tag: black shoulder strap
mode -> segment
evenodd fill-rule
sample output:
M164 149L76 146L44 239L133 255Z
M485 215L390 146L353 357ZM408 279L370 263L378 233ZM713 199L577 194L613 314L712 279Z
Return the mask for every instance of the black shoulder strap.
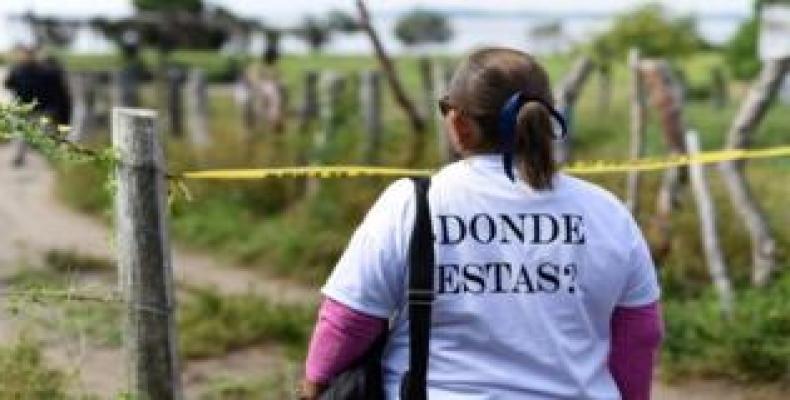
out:
M410 326L410 357L409 370L404 378L401 389L401 399L406 400L427 400L427 375L431 314L431 308L434 297L433 279L434 265L434 253L428 194L430 183L430 178L412 178L415 185L416 207L414 227L412 232L409 250L409 281L408 302Z

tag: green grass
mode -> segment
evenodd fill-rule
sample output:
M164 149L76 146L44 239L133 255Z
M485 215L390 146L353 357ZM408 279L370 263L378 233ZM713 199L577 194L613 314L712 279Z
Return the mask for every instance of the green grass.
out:
M21 339L14 343L0 344L0 396L0 400L68 399L69 377L63 372L49 367L44 360L41 352L36 344L29 340Z
M667 334L665 338L662 369L669 378L680 379L685 376L709 376L722 377L745 382L780 382L790 385L790 284L790 274L785 274L775 285L767 289L749 289L739 292L736 301L737 307L732 321L727 321L721 318L717 300L710 290L701 298L690 300L668 300L665 305Z
M229 351L256 345L267 344L284 346L289 356L300 357L304 351L315 313L312 308L288 305L276 305L264 298L252 294L222 295L209 289L188 289L179 292L177 314L179 339L182 357L189 359L221 356ZM92 346L118 347L122 344L124 305L116 302L80 301L61 299L51 299L35 294L45 290L52 291L71 289L80 292L80 278L72 271L64 273L57 264L46 268L26 268L5 281L11 291L17 292L28 291L30 296L18 296L11 302L10 311L23 315L37 327L72 339L87 338Z
M24 268L5 282L11 291L31 293L30 295L18 296L12 302L11 309L47 332L56 332L68 338L75 339L87 338L92 345L107 347L120 347L122 339L122 316L123 308L120 303L96 301L81 301L57 298L51 298L36 294L51 291L75 290L75 292L108 293L109 289L90 288L81 282L79 269L63 269L62 259L50 256L49 259L57 262L44 268ZM73 255L77 259L90 259L83 256ZM96 267L92 266L88 271L96 273ZM107 269L102 269L98 272L107 273ZM110 279L110 275L98 279ZM80 265L70 263L66 265Z
M297 357L303 354L314 315L314 310L292 306L275 305L266 299L252 295L239 295L221 296L209 290L193 290L189 297L181 305L178 313L181 353L184 358L203 358L223 355L230 351L254 345L269 343L284 345L291 356Z
M246 400L269 399L283 399L292 397L295 385L296 387L296 378L295 374L289 374L288 371L280 371L280 373L270 374L262 378L256 379L237 379L221 378L212 380L209 384L207 389L199 396L200 400Z

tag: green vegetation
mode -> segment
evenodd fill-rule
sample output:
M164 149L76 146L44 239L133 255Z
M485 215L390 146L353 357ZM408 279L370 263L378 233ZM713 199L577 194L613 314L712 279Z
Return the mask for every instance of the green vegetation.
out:
M133 3L136 9L143 11L172 12L180 11L199 12L203 9L203 0L170 0L166 1L154 0L134 0Z
M691 18L671 18L659 4L648 4L628 13L622 14L616 17L612 28L595 40L593 48L606 52L609 57L613 56L623 60L631 47L639 48L644 57L657 57L676 58L690 55L703 47L696 29L696 21Z
M446 43L452 38L453 32L450 22L447 16L439 12L417 9L400 17L395 26L395 34L399 41L408 46L433 43Z
M221 296L209 290L194 290L190 297L183 301L178 314L179 322L181 353L185 358L201 358L221 355L237 349L268 342L285 345L291 355L296 356L303 354L306 341L310 331L310 325L314 317L314 312L306 308L299 308L292 306L275 305L262 297L251 295L243 295Z
M750 382L777 382L790 383L790 291L790 275L786 275L769 289L749 289L741 291L737 298L738 309L731 321L722 320L715 296L709 291L701 298L690 300L669 300L665 305L667 333L664 345L663 369L672 379L690 375L715 376Z
M228 259L315 285L325 279L367 209L390 179L323 180L316 197L304 198L304 181L292 179L243 182L187 182L195 201L174 203L171 224L175 239L186 245L213 252ZM677 333L705 326L714 329L713 300L708 291L709 281L701 251L698 222L690 194L686 190L672 222L672 251L662 263L662 279L667 306L666 319L671 322L667 355L673 359L664 364L669 376L675 370L713 372L723 358L704 355L694 352L683 358L683 346L702 346L697 338ZM260 301L203 294L185 302L181 317L184 353L195 357L206 356L266 340L282 341L294 349L303 346L313 316L308 312L293 315ZM202 156L200 168L299 165L309 151L310 135L298 131L293 121L284 135L278 137L261 131L254 142L245 141L238 114L227 91L216 90L212 92L211 126L215 145ZM575 114L575 157L580 160L627 158L628 138L628 73L623 60L612 65L612 108L602 117L597 106L597 87L591 83L584 89ZM741 218L736 215L714 167L708 171L719 218L720 238L735 286L740 293L739 314L750 315L759 293L747 290L751 256ZM780 263L790 266L790 213L786 213L786 199L790 197L790 186L778 183L777 174L790 174L790 159L749 162L748 174L777 234ZM703 149L720 149L739 104L732 102L722 109L713 108L706 98L691 98L683 113L690 126L700 131ZM98 180L105 175L85 165L72 169L60 168L60 195L82 209L104 212L108 199ZM349 74L375 65L373 58L315 55L304 57L286 56L281 69L291 93L301 94L303 74L308 70L328 69ZM342 112L342 125L324 155L327 163L355 163L362 158L360 117L355 110L356 86L350 85ZM411 136L402 114L387 96L384 106L385 118L383 165L403 165ZM725 64L721 55L711 51L676 59L676 66L684 71L689 84L699 88L710 84L710 70ZM790 115L777 108L770 111L754 136L756 148L790 143L786 128L790 123ZM651 221L660 174L645 174L641 196L642 212L637 216L649 238L654 237ZM168 139L168 160L173 171L197 168L197 158L181 139ZM395 60L410 94L420 94L416 59L405 57ZM647 155L664 155L664 145L655 113L649 119L646 148ZM573 58L564 56L543 59L555 83L569 69ZM624 175L591 176L590 179L621 195L624 189ZM780 331L768 323L763 330L758 323L754 331L767 343L781 343ZM779 353L762 355L754 360L765 360L775 376L783 372L773 361L783 354L779 345L770 347ZM753 367L742 361L728 364L728 375L750 376ZM209 53L181 52L175 55L191 62L208 63ZM431 139L423 166L439 167L438 154ZM729 85L732 99L742 99L747 86L739 82ZM786 292L772 288L767 292L778 301L787 299ZM738 340L747 340L750 325L744 323ZM284 327L270 326L285 313ZM711 320L697 320L690 317L707 315ZM290 107L298 109L298 99ZM729 333L731 328L717 325Z
M200 397L201 400L252 400L264 398L288 398L292 396L297 377L295 373L290 375L287 373L279 373L260 379L233 379L223 378L215 380L211 383L209 387Z
M50 400L68 399L68 376L61 371L49 368L45 363L42 355L37 345L28 340L20 339L17 343L0 345L0 396L0 400L52 399Z
M738 79L750 79L756 76L760 69L761 65L758 55L757 43L759 32L759 24L756 18L750 18L741 25L735 35L730 39L725 48L724 52L726 63L734 77Z
M112 261L107 259L84 255L73 250L51 250L46 252L44 263L51 269L57 272L64 273L77 271L84 272L102 272L113 273L116 269L116 264Z
M265 344L284 346L289 356L300 357L303 353L316 311L308 307L272 304L269 300L252 294L222 295L207 289L188 289L179 293L178 326L182 356L189 359L220 356L230 351L250 346ZM118 347L122 344L123 317L124 307L122 303L111 301L83 301L49 298L40 294L46 291L63 291L70 289L75 293L92 293L100 291L83 284L84 277L71 270L66 275L58 263L42 268L25 268L4 282L15 293L30 293L13 297L10 310L16 313L22 313L39 328L75 339L85 337L95 346ZM105 282L103 292L109 292L110 283ZM86 259L77 254L74 259Z
M110 293L109 289L101 288L83 283L78 267L62 270L61 258L47 257L56 260L56 264L50 264L43 268L26 267L4 282L12 291L21 294L12 298L11 311L24 314L29 321L49 332L56 332L70 339L87 338L91 344L98 346L117 347L121 345L122 337L122 326L121 321L123 308L121 303L110 301L100 301L100 294ZM45 293L64 292L69 290L78 293L98 294L96 301L84 301L50 297ZM112 276L104 276L107 281ZM95 268L87 271L96 272Z

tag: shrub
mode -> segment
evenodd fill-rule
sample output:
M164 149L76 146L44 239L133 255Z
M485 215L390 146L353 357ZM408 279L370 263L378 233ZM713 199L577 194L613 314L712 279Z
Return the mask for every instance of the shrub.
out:
M761 64L757 56L757 44L759 29L759 24L756 18L750 18L741 25L736 33L727 44L724 50L725 61L733 76L738 79L745 80L754 78L760 70Z
M790 382L790 301L790 274L786 274L778 282L766 289L746 289L737 294L736 313L731 321L724 320L719 313L717 299L711 292L699 299L683 301L668 301L665 306L665 318L667 326L667 333L664 345L663 368L670 378L691 374L719 376L747 382Z
M46 366L39 348L29 340L22 339L12 346L0 346L0 400L39 399L67 399L67 381L64 373Z
M395 29L395 35L401 42L408 46L431 43L446 43L452 38L453 34L452 28L449 20L446 15L436 12L418 9L410 12L402 16L397 22Z
M273 305L264 298L252 295L234 295L222 296L209 290L197 289L192 291L190 298L184 302L178 312L181 352L185 358L197 358L221 355L238 348L269 342L276 342L284 345L295 355L304 351L315 313L310 309L293 306Z

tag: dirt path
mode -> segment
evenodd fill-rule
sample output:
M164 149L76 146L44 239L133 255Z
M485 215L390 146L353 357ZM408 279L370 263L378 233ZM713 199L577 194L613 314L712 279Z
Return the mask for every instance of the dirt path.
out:
M0 265L18 264L19 260L34 263L46 252L53 249L72 250L80 254L109 259L115 259L110 245L113 239L108 229L94 218L78 214L68 209L53 197L53 176L43 159L31 153L24 168L14 170L8 166L12 151L11 146L0 146L0 250ZM318 290L300 286L237 266L230 266L206 255L176 248L173 254L174 275L177 281L193 286L212 287L225 294L250 292L265 296L275 301L304 304L317 301ZM1 277L13 271L0 271Z
M21 259L35 264L46 251L55 249L70 250L95 257L112 258L111 239L108 229L95 219L78 214L64 207L53 196L53 175L40 157L31 154L25 169L15 170L8 167L12 149L8 145L0 147L0 278L11 275ZM226 265L207 255L177 249L174 253L174 269L177 281L195 286L212 286L222 293L244 293L249 291L282 302L309 303L317 301L317 290L299 286L239 267ZM58 364L81 372L82 385L86 390L103 396L115 393L123 386L122 358L119 350L90 348L76 343L48 347L47 356ZM256 347L231 353L221 358L188 363L184 369L185 391L189 398L196 396L198 386L208 380L210 375L221 374L234 377L255 376L258 371L270 370L278 358L276 349ZM716 381L691 383L675 386L656 385L653 399L664 400L776 400L790 397L778 390L766 389L761 392ZM0 340L7 343L17 332L17 318L0 311Z
M25 168L10 169L11 145L0 145L0 279L11 276L26 266L41 265L43 255L50 250L68 250L82 255L113 260L111 231L95 218L74 212L58 202L53 193L54 176L43 159L35 154L29 154ZM173 255L174 274L177 282L194 287L211 287L224 294L254 293L279 302L299 304L309 304L317 301L319 291L267 276L238 266L228 265L206 255L175 248ZM79 371L81 385L84 390L108 398L123 388L123 358L120 350L90 347L78 342L45 338L45 355L55 364L67 371ZM216 367L218 375L246 376L253 377L262 371L272 371L272 366L284 359L277 349L254 348L229 354L221 358L188 363L184 369L185 392L189 398L196 398L202 384L209 381L211 367ZM24 316L11 316L0 307L0 343L12 343L26 324Z

